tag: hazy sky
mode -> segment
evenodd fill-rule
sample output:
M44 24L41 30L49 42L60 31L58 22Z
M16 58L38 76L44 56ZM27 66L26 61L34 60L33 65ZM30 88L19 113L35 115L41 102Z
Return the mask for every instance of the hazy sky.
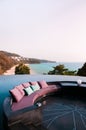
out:
M86 62L86 0L0 0L0 50L3 50L15 53L17 53L23 56L28 57L39 58L51 60L55 60L59 62L64 61L68 61L72 62L73 61L80 61Z

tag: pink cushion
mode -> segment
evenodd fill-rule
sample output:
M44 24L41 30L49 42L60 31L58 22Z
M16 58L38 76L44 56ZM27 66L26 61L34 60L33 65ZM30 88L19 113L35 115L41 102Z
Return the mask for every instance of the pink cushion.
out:
M17 102L19 102L23 97L24 96L22 92L20 91L18 91L20 90L15 87L14 89L10 90L10 92Z
M38 84L35 80L34 82L29 82L32 84L30 85L34 85Z
M24 86L21 84L15 87L16 88L24 95L25 95L25 93L23 89L24 89Z
M43 80L38 82L41 87L41 88L45 88L48 87L48 83L47 85L46 81Z
M14 86L19 89L24 89L24 86L21 84L17 86Z
M25 88L29 87L31 85L29 84L31 83L27 82L22 84L24 87Z

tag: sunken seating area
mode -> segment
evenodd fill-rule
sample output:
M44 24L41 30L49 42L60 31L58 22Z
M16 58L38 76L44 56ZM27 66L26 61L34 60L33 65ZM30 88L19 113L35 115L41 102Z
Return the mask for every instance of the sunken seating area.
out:
M17 76L11 76L11 80L8 76L2 78L4 79L0 81L0 86L3 86L1 90L2 92L6 93L4 100L3 98L4 103L3 104L5 119L3 122L3 126L8 126L3 130L20 130L18 129L25 130L73 130L73 129L80 130L86 130L86 78L82 77L62 76L56 76L44 75L38 76L24 75L22 75ZM29 85L30 84L32 90L33 86L31 86L33 81L40 81L42 80L46 81L48 86L44 88L42 88L39 82L37 82L39 86L39 87L35 87L36 89L40 87L40 89L35 91L29 95L25 95L27 94L24 89L28 90L27 89ZM18 99L16 100L14 95L12 95L13 89L13 88L17 88L21 91L22 95L16 98ZM27 99L23 107L19 106L17 107L14 105L21 103L25 99L23 98L28 97L29 99ZM45 89L51 88L51 84L54 88L55 86L55 91L49 91L47 89L45 94L43 91L45 92ZM32 102L29 102L30 97L31 96L32 96L31 101ZM82 82L77 82L78 80L79 78ZM22 88L23 92L19 89ZM34 96L38 93L37 97ZM25 106L27 103L29 105ZM29 80L29 84L28 83L28 78ZM57 91L56 89L57 86ZM10 89L10 94L9 92Z
M48 95L52 94L56 92L61 89L60 88L59 85L57 85L52 82L48 84L48 83L43 80L44 81L39 81L29 82L23 83L19 85L14 87L13 89L9 90L11 96L6 98L4 102L4 112L5 118L6 118L8 123L7 125L9 126L18 121L27 115L27 113L29 113L29 117L31 113L30 111L32 111L32 112L36 110L36 108L37 110L40 104L38 106L37 101L40 99Z
M55 92L60 88L55 85L49 85L44 81L35 82L37 81L34 82L30 82L24 83L20 85L15 87L14 89L10 90L10 91L12 98L12 105L11 107L12 111L16 111L30 106L34 105L34 104L38 98L45 96L47 94L49 94Z

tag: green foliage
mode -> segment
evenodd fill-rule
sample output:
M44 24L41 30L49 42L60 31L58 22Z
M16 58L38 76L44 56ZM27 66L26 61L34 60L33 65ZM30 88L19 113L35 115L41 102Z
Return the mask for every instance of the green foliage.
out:
M53 70L48 72L48 74L63 75L76 75L76 71L71 71L66 68L65 67L63 64L61 64L55 67L53 67L54 69Z
M82 76L86 76L86 63L84 63L84 65L79 69L78 70L77 75Z
M16 66L15 70L15 74L30 74L30 68L24 64L22 63L21 63L17 66Z

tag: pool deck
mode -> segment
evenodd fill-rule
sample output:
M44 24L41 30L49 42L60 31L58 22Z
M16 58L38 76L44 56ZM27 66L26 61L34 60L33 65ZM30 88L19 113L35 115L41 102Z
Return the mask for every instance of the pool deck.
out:
M13 130L20 130L18 129L25 130L58 130L85 130L86 128L86 102L85 104L86 97L84 97L84 101L80 100L77 100L79 99L74 97L68 96L67 98L67 95L62 97L63 96L51 95L53 96L46 97L42 100L40 102L42 106L37 109L32 111L29 113L27 113L24 115L22 120L10 126L10 129Z

